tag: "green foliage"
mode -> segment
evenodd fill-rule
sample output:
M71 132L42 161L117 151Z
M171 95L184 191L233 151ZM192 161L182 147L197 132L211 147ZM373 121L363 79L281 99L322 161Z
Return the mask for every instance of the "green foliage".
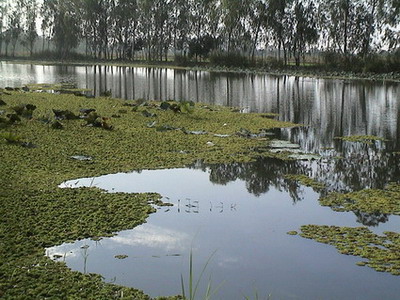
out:
M217 51L212 53L211 54L209 58L211 64L215 66L232 67L248 67L249 65L249 61L247 57L239 53L235 53L221 52Z
M11 132L6 132L4 133L0 133L0 138L4 139L7 143L14 144L21 144L22 142L22 138L21 136Z
M289 174L284 176L285 179L293 181L297 181L306 186L311 187L316 191L320 191L324 189L326 187L325 184L318 182L311 178L305 175L299 175Z
M275 57L268 56L264 64L267 67L271 69L280 69L284 67L284 65L283 61L278 59Z
M86 122L86 126L99 127L107 130L111 130L114 128L113 127L110 123L110 119L106 117L102 117L99 115L94 111L91 111L85 118Z
M12 108L18 116L21 116L28 119L31 119L34 111L37 107L35 105L29 104L19 104L19 105L12 107Z
M203 59L208 57L211 51L217 49L218 41L209 35L205 35L198 38L194 39L189 42L189 57L191 58L195 57L197 58L198 56L203 58Z
M188 65L188 64L190 61L187 56L179 54L175 54L174 59L175 64L178 66L184 66Z
M195 107L195 103L192 101L182 101L178 102L174 101L163 101L160 105L160 109L165 110L170 110L174 112L174 113L178 113L193 114ZM154 116L152 115L144 115L147 116Z
M199 285L203 278L205 272L211 260L215 253L215 252L210 256L204 265L201 271L197 280L195 282L194 273L195 271L193 265L193 251L191 248L189 259L189 271L188 286L188 294L186 294L185 285L183 275L181 275L181 288L183 300L193 300L197 299L197 293ZM214 291L211 286L211 279L208 283L206 293L200 298L206 300L210 300L212 296L216 294L222 284L217 287Z
M332 193L320 199L319 201L321 205L331 207L333 210L341 212L348 211L359 211L367 213L376 213L400 215L400 185L396 184L391 184L383 190L369 189L344 194L340 193Z
M180 113L176 114L159 109L159 103L149 102L148 109L157 110L157 123L170 124L176 128L185 128L189 131L203 130L208 132L232 135L223 139L209 135L184 134L180 131L174 130L162 133L150 129L145 124L149 120L139 113L128 112L121 118L113 120L116 130L111 131L95 130L82 124L81 120L66 120L64 130L49 130L49 118L32 120L13 127L13 135L28 137L39 148L14 147L5 141L1 146L0 173L0 214L2 218L0 224L0 272L1 276L0 293L3 299L17 299L23 297L31 299L47 298L52 299L128 299L149 300L150 298L138 290L104 283L99 275L75 273L61 263L55 262L44 256L44 248L83 238L109 236L116 232L142 224L154 210L148 203L158 203L160 195L145 194L106 193L95 188L59 189L58 184L73 178L92 177L110 173L127 172L134 170L180 167L201 160L211 163L238 161L248 161L258 155L253 149L265 145L265 141L238 137L233 134L243 126L254 132L264 128L273 128L294 125L264 118L259 114L243 114L232 112L231 108L208 106L196 104L192 115ZM83 98L68 94L62 95L28 92L3 96L10 107L29 102L36 106L35 115L50 116L54 107L61 111L78 111L85 107L95 109L98 115L112 115L132 104L128 101L105 98ZM70 158L83 154L94 159L82 161ZM0 129L1 134L8 134L9 129ZM218 146L208 147L207 141L213 142ZM184 155L178 154L177 150L185 151Z
M400 72L400 49L392 53L382 54L372 53L364 57L356 55L349 55L345 56L339 53L331 51L325 52L322 54L324 65L326 70L337 70L353 72L360 73L381 73Z
M378 73L400 72L400 48L396 52L389 54L384 55L376 54L371 54L367 56L364 60L364 65L363 72Z
M387 272L393 275L400 275L400 234L393 232L386 232L381 236L375 234L365 227L357 227L357 228L320 225L305 225L301 227L300 237L312 239L318 242L334 246L341 254L359 256L368 260L356 264L359 266L368 266L379 272Z
M367 144L371 144L377 141L385 141L385 139L376 136L370 135L362 135L360 136L351 136L339 137L335 137L336 140L340 140L348 142L355 142Z

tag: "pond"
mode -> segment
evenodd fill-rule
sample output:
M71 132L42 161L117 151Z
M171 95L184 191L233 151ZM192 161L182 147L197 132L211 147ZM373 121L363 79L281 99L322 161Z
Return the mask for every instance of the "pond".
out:
M253 297L256 291L261 299L270 294L273 299L355 299L362 295L362 299L394 299L400 291L399 278L392 275L379 273L372 269L355 265L361 258L340 254L332 247L286 233L305 224L313 224L347 226L368 226L374 232L380 234L384 231L396 231L400 226L400 216L393 216L355 213L338 213L318 204L319 193L284 178L285 173L303 173L311 175L321 162L304 162L298 161L286 163L272 159L260 159L254 163L221 165L206 165L200 162L182 169L143 171L75 180L63 183L62 187L96 186L111 192L145 192L156 191L165 196L163 200L174 204L174 207L160 207L157 213L150 216L147 223L132 230L119 232L117 236L96 241L84 240L47 249L47 256L66 262L74 271L102 273L106 281L141 288L152 296L180 294L180 275L188 283L189 253L193 252L195 276L207 265L205 274L201 281L199 296L203 295L209 281L215 288L221 286L213 299L242 299L246 296ZM118 260L118 255L128 256Z
M70 66L66 65L48 66L0 62L0 86L20 87L28 83L71 83L80 88L91 89L97 97L103 92L111 90L113 97L128 99L165 100L189 100L242 108L248 112L267 112L279 114L279 120L307 125L305 127L284 133L287 138L301 144L303 149L312 152L322 148L332 147L334 136L359 135L376 135L393 141L396 148L400 148L400 83L360 80L341 80L288 76L277 76L261 74L243 74L177 70L161 68L99 66Z
M334 247L286 234L306 224L349 226L366 226L378 234L389 230L399 232L400 217L386 214L340 213L319 205L320 193L285 178L285 174L304 174L327 184L325 192L336 191L346 192L369 188L383 188L390 182L400 182L399 144L400 138L400 84L384 82L319 79L304 77L222 73L160 69L95 66L41 66L22 64L12 64L1 62L0 67L0 86L22 86L28 83L74 83L77 87L91 89L95 95L110 89L113 96L126 99L185 100L240 107L246 112L269 112L278 114L280 120L301 123L304 127L274 131L276 138L297 143L303 151L320 155L319 160L286 162L265 158L246 164L209 165L199 162L182 169L134 171L128 174L113 174L96 178L76 179L63 183L63 187L96 186L112 192L157 192L175 206L158 208L157 213L151 215L146 223L131 230L119 232L117 236L96 241L84 240L47 249L47 255L60 261L65 260L68 266L75 270L102 274L107 282L113 282L142 289L152 296L181 294L180 280L182 274L188 284L189 254L192 250L196 278L207 264L205 275L201 281L200 297L210 281L215 288L220 287L213 299L241 299L245 296L256 299L255 292L263 299L270 294L272 299L395 299L400 293L400 277L355 265L361 258L339 254ZM377 135L389 141L376 141L370 145L340 141L334 137L349 135Z

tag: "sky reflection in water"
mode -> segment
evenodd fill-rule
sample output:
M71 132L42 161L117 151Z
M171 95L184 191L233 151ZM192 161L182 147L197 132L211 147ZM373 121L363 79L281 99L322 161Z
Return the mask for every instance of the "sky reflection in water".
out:
M185 169L146 171L110 175L67 182L66 186L78 187L91 184L113 192L159 192L175 206L160 208L157 213L150 216L147 223L130 230L120 232L117 236L97 242L87 240L48 249L48 256L56 253L64 255L67 263L72 269L103 274L106 281L140 288L152 296L180 294L180 275L188 279L189 253L193 249L196 274L200 273L209 257L216 251L202 281L204 290L210 276L214 287L224 282L215 299L243 299L243 295L253 296L255 290L260 295L272 294L274 299L354 299L361 295L363 299L391 299L400 293L399 278L354 265L360 258L341 255L332 247L286 234L289 230L295 230L306 223L347 226L360 226L354 213L337 213L328 208L318 205L318 194L311 189L289 183L277 172L271 177L269 168L277 161L265 159L253 164L242 164L210 166L199 163ZM370 228L377 233L400 228L400 218L391 216L386 223ZM114 257L121 254L129 256L121 261ZM80 249L83 245L89 245L88 250ZM255 168L266 171L254 172Z
M390 181L400 182L400 161L394 152L400 150L400 87L399 83L320 79L303 77L185 71L165 69L94 66L41 66L0 62L0 86L22 86L28 83L74 83L80 88L91 88L96 96L110 88L114 97L128 99L165 100L170 99L185 100L245 108L250 112L270 112L279 114L279 120L304 124L304 127L279 131L276 137L298 143L305 152L321 154L330 158L311 163L295 162L286 163L272 160L260 160L252 164L237 164L216 166L196 165L186 169L148 171L111 175L95 179L94 184L110 191L139 192L159 192L175 205L170 208L163 208L149 218L147 223L134 229L121 232L115 237L96 242L85 240L48 249L48 254L66 254L67 265L75 270L100 273L107 281L137 287L154 296L180 293L180 276L187 278L189 251L193 248L196 274L200 272L209 257L215 252L203 282L206 286L210 275L214 287L224 282L215 299L242 299L244 295L252 297L256 290L262 300L264 295L271 294L272 299L396 299L400 293L399 277L356 266L360 258L341 255L332 247L285 234L305 224L318 224L348 226L368 225L377 234L387 230L400 231L400 217L358 213L338 213L318 205L318 194L311 190L285 180L283 174L304 174L328 184L328 191L351 191L367 188L382 188ZM341 142L333 139L338 136L371 134L386 138L391 142L369 146ZM120 260L113 257L119 254L127 254L128 258ZM80 185L90 185L92 179L78 181Z

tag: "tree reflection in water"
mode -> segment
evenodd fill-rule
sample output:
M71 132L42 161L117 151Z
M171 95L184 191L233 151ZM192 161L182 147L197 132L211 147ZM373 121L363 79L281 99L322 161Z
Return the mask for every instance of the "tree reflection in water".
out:
M268 192L271 187L289 193L294 203L303 200L304 186L296 182L285 178L286 174L305 175L325 184L326 188L320 192L321 196L334 192L349 192L364 189L382 189L390 182L400 182L400 164L396 154L391 151L391 144L379 141L369 144L349 142L337 140L333 149L327 149L319 151L322 159L313 161L286 161L273 158L258 158L255 162L211 165L199 161L189 167L210 171L210 181L217 184L225 185L238 179L245 181L248 192L257 196ZM388 215L376 213L372 214L356 211L357 221L367 226L374 226L388 221Z

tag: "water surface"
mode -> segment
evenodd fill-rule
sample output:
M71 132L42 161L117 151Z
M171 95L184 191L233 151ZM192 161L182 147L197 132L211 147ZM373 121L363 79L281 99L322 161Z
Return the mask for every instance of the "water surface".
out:
M295 162L288 164L270 159L261 159L254 163L207 166L201 163L182 169L144 171L76 180L64 183L63 187L95 186L114 192L159 192L175 206L159 208L158 212L150 216L147 223L130 230L119 232L117 236L97 241L85 240L48 249L48 255L60 254L73 270L101 273L107 281L139 288L153 296L180 294L180 275L188 280L189 254L193 250L195 272L197 277L211 255L212 257L202 282L201 294L210 280L215 287L223 283L214 299L241 299L245 296L254 296L254 290L260 295L272 294L273 299L356 299L362 295L361 299L394 299L400 291L399 277L377 272L372 269L354 265L362 258L341 255L332 247L286 233L291 230L297 230L301 225L311 224L347 226L367 226L376 233L400 228L400 216L362 215L355 213L338 213L318 204L319 195L311 189L287 180L282 175L299 168L310 173L315 168L316 162ZM120 261L114 255L129 255Z
M98 241L84 240L47 249L48 255L60 254L71 269L102 274L106 281L139 288L153 296L179 294L181 273L188 280L189 253L193 250L195 271L197 275L211 257L202 285L203 290L209 281L215 287L223 283L214 299L241 299L245 296L253 297L256 291L261 298L271 293L272 299L397 299L400 291L399 277L354 265L360 258L340 254L332 247L285 233L306 224L349 226L367 226L377 234L389 230L399 232L400 217L382 214L338 213L318 204L319 194L311 189L285 179L284 174L304 174L328 185L325 192L336 191L348 192L367 188L383 188L390 182L400 182L400 165L397 153L400 149L400 84L374 81L320 79L304 77L225 73L173 70L161 68L142 68L91 66L43 66L0 62L0 86L22 86L28 83L72 83L80 88L91 89L95 95L110 89L113 96L129 100L141 98L147 100L188 100L243 108L247 112L269 112L278 114L280 120L304 124L301 128L275 130L276 138L297 142L303 151L321 155L322 159L311 162L284 162L265 158L249 164L205 165L199 162L184 169L141 171L125 174L117 174L87 179L72 180L67 186L95 185L111 192L157 192L175 206L161 208L149 217L148 222L131 230L120 232L114 237ZM376 135L389 140L368 145L338 141L334 137L347 135ZM114 255L129 255L124 260L117 259Z

